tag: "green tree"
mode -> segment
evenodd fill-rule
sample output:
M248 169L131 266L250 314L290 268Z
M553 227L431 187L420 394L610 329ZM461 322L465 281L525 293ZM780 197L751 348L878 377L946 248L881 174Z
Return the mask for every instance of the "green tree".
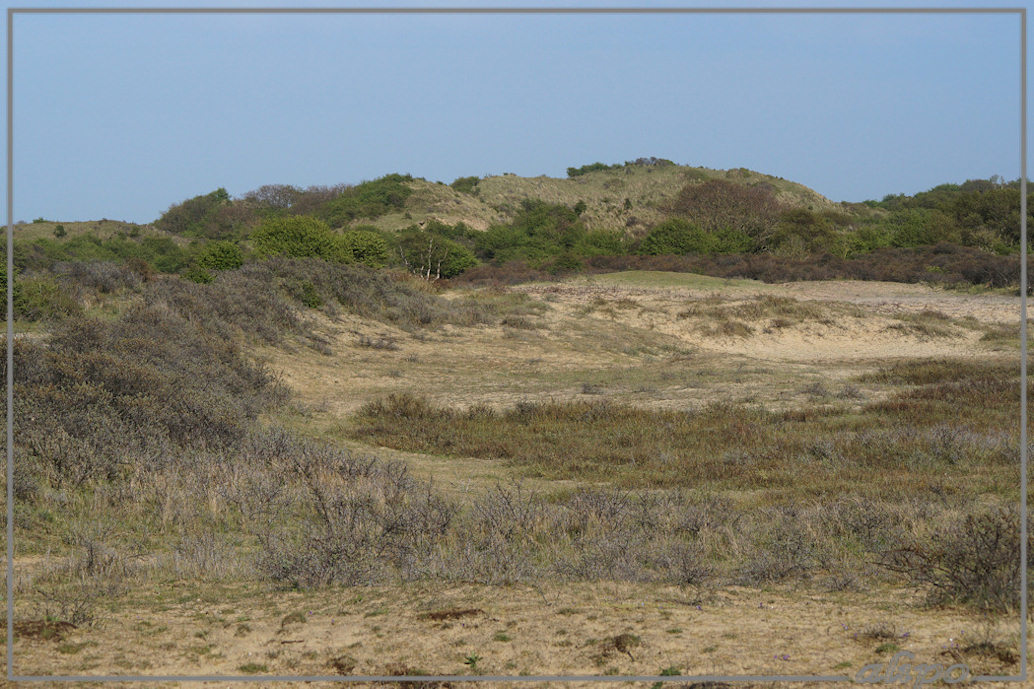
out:
M467 248L456 242L436 234L421 230L414 231L410 230L399 236L398 249L401 261L408 271L428 280L455 277L477 264L476 258Z

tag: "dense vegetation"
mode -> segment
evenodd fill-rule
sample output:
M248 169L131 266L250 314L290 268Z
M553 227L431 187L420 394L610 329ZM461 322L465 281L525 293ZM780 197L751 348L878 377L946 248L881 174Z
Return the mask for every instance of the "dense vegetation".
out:
M522 275L544 278L558 274L649 266L771 281L838 277L995 286L1015 285L1018 280L1019 184L995 178L943 185L911 196L890 194L881 200L820 206L788 201L780 193L780 180L742 182L743 176L707 177L689 170L669 197L651 203L664 219L643 227L630 218L627 227L603 227L589 220L593 207L582 199L569 205L528 197L507 208L509 219L479 232L461 221L450 223L431 218L396 231L382 230L374 223L387 214L407 218L415 179L409 175L392 174L359 184L302 188L270 184L234 199L222 188L173 205L149 227L128 225L104 238L92 232L69 232L64 225L54 225L53 235L15 242L15 267L26 280L68 262L107 261L130 264L139 274L177 273L199 282L210 282L218 272L269 256L318 257L336 263L402 268L429 280L458 278L510 282ZM673 169L671 160L643 158L614 165L595 163L567 170L570 178L603 175L605 187L633 170ZM479 197L482 178L461 176L450 185L456 192Z

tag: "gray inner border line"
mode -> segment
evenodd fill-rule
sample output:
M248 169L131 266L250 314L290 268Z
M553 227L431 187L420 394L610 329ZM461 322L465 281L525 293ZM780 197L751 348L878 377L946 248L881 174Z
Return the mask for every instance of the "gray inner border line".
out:
M547 681L642 682L705 681L742 682L852 682L851 676L783 675L615 676L351 676L335 675L325 676L147 675L79 676L15 675L13 645L14 518L13 509L13 286L14 278L13 255L13 20L15 14L494 14L587 14L591 15L672 14L1017 14L1020 19L1020 160L1021 174L1020 293L1021 298L1020 425L1020 502L1021 522L1020 565L1021 631L1020 674L1015 676L973 676L972 682L1020 682L1028 679L1027 502L1027 283L1027 12L1025 7L930 7L767 7L627 8L521 7L497 8L456 7L424 8L405 7L385 8L358 7L344 8L229 8L221 7L199 8L7 8L7 309L6 378L7 420L7 510L7 590L6 676L8 681L123 682L156 681L205 682L209 681L272 682L280 681L381 682L446 681L461 682L538 682Z

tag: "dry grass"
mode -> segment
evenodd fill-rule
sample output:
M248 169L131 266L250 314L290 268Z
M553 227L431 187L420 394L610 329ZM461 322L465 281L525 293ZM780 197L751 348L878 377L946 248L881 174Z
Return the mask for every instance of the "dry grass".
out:
M938 480L946 468L976 461L973 490L980 493L1006 481L1016 457L1011 434L1001 431L1017 411L1016 373L1005 366L957 368L943 362L884 369L860 380L899 383L926 379L930 384L860 408L826 405L779 413L754 406L715 403L684 411L649 410L603 401L522 403L502 411L479 405L462 410L435 405L414 396L393 395L362 407L352 425L352 437L372 444L410 451L507 460L529 476L611 482L627 486L702 486L780 491L793 486L797 494L817 494L846 487L898 494ZM959 407L960 403L980 401L980 406Z

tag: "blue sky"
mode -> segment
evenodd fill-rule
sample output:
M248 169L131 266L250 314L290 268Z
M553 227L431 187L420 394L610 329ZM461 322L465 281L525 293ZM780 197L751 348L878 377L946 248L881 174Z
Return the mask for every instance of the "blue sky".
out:
M236 196L266 183L313 184L354 183L394 171L449 182L459 176L497 174L564 176L568 166L655 156L713 168L746 167L804 183L835 200L857 201L995 174L1014 180L1019 176L1019 27L1017 15L791 15L577 15L371 15L177 15L47 15L15 16L15 220L109 218L148 223L174 202L223 186ZM183 3L127 1L121 7L175 6ZM571 2L564 6L635 5L629 2ZM219 6L262 5L227 0Z

